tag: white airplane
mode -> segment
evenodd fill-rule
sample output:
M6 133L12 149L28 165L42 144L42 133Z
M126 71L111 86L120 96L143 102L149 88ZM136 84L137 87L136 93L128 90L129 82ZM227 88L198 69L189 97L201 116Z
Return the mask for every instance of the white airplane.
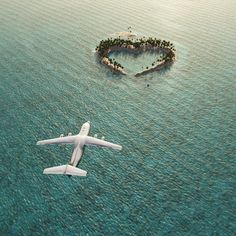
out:
M86 176L87 172L83 170L76 167L80 160L83 154L84 145L91 145L95 146L108 147L114 149L119 150L123 149L121 145L114 144L94 137L88 136L90 128L90 122L88 121L82 125L81 129L78 135L70 135L66 137L62 135L58 138L51 139L39 141L38 140L37 145L52 144L74 144L74 149L71 160L68 165L57 166L49 168L44 169L43 173L46 174L58 174L82 176Z

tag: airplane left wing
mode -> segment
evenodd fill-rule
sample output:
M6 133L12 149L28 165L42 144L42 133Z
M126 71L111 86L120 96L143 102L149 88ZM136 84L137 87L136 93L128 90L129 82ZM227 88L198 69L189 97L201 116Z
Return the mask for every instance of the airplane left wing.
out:
M121 150L122 148L122 146L120 145L109 142L99 139L93 137L87 136L85 140L85 145L92 145L106 147L118 150Z
M39 141L38 140L37 145L52 144L58 144L62 143L73 144L75 140L75 136L69 136L65 137L62 137L51 139Z

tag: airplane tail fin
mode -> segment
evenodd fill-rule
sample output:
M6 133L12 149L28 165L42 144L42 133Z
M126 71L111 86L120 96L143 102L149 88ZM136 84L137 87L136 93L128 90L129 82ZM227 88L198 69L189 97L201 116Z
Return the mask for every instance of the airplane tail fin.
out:
M87 172L83 170L73 166L67 164L67 165L56 166L54 167L44 169L43 173L46 174L62 174L67 175L82 176L86 176Z

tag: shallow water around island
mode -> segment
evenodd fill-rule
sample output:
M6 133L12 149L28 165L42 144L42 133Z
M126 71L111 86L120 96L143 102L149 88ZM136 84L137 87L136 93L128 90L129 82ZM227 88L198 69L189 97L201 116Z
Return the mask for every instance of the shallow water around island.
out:
M162 53L155 51L153 51L149 50L151 51L139 52L125 52L127 51L119 52L113 52L109 54L109 57L122 65L127 73L131 74L135 74L144 70L158 64L157 60L159 59L162 54Z

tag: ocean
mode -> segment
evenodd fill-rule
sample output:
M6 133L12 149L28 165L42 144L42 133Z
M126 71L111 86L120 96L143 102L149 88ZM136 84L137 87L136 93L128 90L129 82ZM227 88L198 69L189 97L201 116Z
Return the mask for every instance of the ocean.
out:
M1 177L0 208L0 235L6 236L11 235L149 235L236 235L236 194L236 122L236 48L236 5L234 0L171 0L95 0L52 0L48 1L24 0L0 0L0 173ZM134 73L152 60L152 55L144 54L136 60L132 55L116 55L131 72L125 76L115 74L99 62L94 50L100 41L117 32L126 31L129 26L137 36L155 37L173 42L176 49L176 61L169 69L134 78ZM79 167L89 172L85 178L42 174L45 168L69 163L74 147L65 145L37 146L35 142L71 132L77 135L82 124L91 120L91 134L122 145L123 151L86 147Z

